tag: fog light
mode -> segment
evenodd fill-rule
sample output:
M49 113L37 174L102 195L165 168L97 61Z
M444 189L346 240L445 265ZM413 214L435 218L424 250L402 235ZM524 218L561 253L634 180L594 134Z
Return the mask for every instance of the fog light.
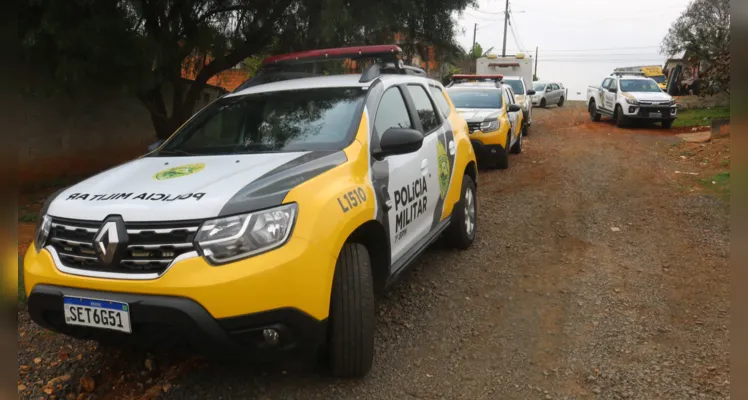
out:
M629 107L629 113L634 113L635 111L635 107Z
M272 346L278 345L279 341L279 333L276 329L263 329L263 335L266 343Z

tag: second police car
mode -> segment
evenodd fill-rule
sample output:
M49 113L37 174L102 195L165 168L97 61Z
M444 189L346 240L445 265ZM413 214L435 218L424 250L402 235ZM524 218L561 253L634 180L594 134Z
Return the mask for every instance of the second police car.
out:
M518 154L522 152L522 129L524 125L523 113L520 105L516 103L514 92L510 86L502 82L503 75L473 75L455 74L447 88L450 97L459 113L467 122L471 141L475 147L479 162L483 165L501 169L509 168L509 153Z
M439 82L429 79L422 70L402 65L399 46L384 45L318 50L265 58L261 72L234 92L205 107L163 143L144 156L115 167L58 192L47 200L42 210L36 236L24 259L25 286L31 318L43 327L74 337L123 346L139 346L160 349L183 344L202 348L211 354L246 354L252 358L272 358L300 352L326 359L335 377L362 377L370 370L374 354L375 294L390 286L425 248L443 234L450 246L466 250L475 239L477 230L477 161L464 123ZM376 61L361 74L324 76L292 70L297 64L372 57Z

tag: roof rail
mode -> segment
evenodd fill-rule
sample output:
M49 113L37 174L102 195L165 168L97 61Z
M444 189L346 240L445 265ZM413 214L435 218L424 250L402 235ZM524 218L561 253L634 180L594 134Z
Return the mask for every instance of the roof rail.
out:
M491 81L495 82L496 86L500 88L503 78L503 74L453 74L450 79L451 80L448 86L451 86L455 83L461 83L469 81Z
M614 71L614 72L609 75L612 76L623 76L627 75L632 76L645 76L645 72L627 71Z
M315 76L322 76L322 74L299 72L283 71L284 67L333 60L344 60L349 59L354 60L370 58L377 61L363 72L360 82L368 82L385 73L391 73L424 76L428 75L420 68L404 65L400 57L402 50L398 45L370 45L368 46L357 46L312 50L285 54L267 57L263 61L260 69L256 75L243 83L232 92L235 93L246 88L271 82Z

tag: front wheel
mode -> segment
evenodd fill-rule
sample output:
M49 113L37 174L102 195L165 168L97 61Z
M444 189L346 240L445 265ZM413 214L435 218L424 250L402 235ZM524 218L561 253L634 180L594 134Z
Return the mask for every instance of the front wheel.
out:
M542 98L539 105L541 108L545 108L546 106L546 102L545 98Z
M520 154L522 151L522 140L523 136L521 132L518 136L517 140L510 150L512 154Z
M328 336L329 361L332 375L339 378L361 378L368 374L373 364L375 323L376 319L373 284L370 257L366 247L357 243L346 243L340 253L336 264L331 297L330 314L330 322Z
M445 232L446 243L452 247L464 250L471 246L476 236L477 220L477 205L476 188L472 178L468 175L463 176L462 190L460 199L453 209L450 225Z
M561 97L558 103L558 107L562 107L564 103L564 97Z
M622 127L626 126L627 121L622 109L622 108L620 105L616 106L615 117L616 126L618 127Z
M670 129L674 121L675 120L663 120L661 123L663 128L668 129Z

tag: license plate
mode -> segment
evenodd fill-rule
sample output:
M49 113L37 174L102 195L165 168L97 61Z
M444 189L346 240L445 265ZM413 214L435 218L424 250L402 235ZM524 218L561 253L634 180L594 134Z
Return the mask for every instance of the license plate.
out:
M660 112L653 112L649 113L649 116L653 118L660 118L662 117L662 113Z
M67 324L114 330L131 333L131 329L129 309L129 305L125 303L106 300L71 297L64 297L63 302L65 320Z

